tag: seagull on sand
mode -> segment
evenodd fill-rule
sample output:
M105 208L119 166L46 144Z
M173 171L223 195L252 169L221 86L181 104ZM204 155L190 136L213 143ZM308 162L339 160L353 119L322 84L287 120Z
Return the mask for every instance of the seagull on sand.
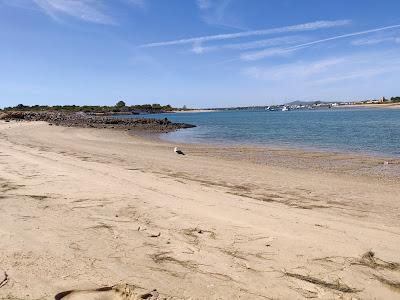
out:
M175 146L174 151L176 154L185 155L181 150L176 147Z

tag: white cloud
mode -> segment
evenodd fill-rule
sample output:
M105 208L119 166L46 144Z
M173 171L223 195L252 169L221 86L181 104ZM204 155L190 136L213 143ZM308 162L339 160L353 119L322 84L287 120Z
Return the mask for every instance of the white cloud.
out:
M285 37L281 37L259 40L249 42L239 43L226 44L221 46L223 48L240 50L244 50L260 48L273 46L293 44L296 43L303 42L307 39L306 38L302 36L283 36Z
M325 84L339 81L365 78L371 78L382 74L397 73L400 69L400 56L398 53L385 51L387 52L379 52L371 54L361 54L310 61L300 61L289 64L265 66L256 66L245 68L242 73L248 77L269 82L285 82L289 84L300 85L310 85Z
M192 49L190 50L194 53L198 54L202 54L207 51L210 51L211 49L211 47L205 47L207 48L202 47L202 44L200 43L194 43Z
M48 15L57 21L61 21L63 16L73 17L88 22L110 25L114 25L117 23L107 12L107 1L97 0L33 0L36 5ZM146 0L120 0L113 3L128 4L142 9L146 7ZM7 2L5 3L10 3L10 0L2 0ZM22 0L16 0L17 4Z
M201 19L207 24L210 25L221 27L233 28L238 30L245 30L240 19L237 14L233 13L231 5L232 0L196 0L197 5L200 10Z
M253 78L257 79L268 80L283 80L289 78L302 78L309 77L313 75L322 73L327 70L339 64L342 64L346 62L346 58L334 58L330 59L319 60L312 62L298 62L291 64L287 64L269 67L249 67L244 70L244 74L248 75Z
M285 55L304 48L307 48L313 45L335 40L361 35L387 30L398 28L400 27L400 25L395 25L391 26L383 27L370 30L341 35L309 42L286 48L265 49L265 50L241 54L241 59L250 61L257 60L268 57L273 56L281 55Z
M203 10L208 9L212 7L212 0L197 0L196 2L199 8Z
M307 39L302 36L286 36L282 37L266 39L240 43L232 43L219 45L207 46L203 46L202 43L194 43L191 51L197 54L201 54L212 51L225 50L245 50L261 48L269 46L280 46L293 44L303 42Z
M103 24L115 24L115 21L109 16L103 13L98 6L99 6L99 2L92 0L34 0L37 5L46 13L55 20L59 20L59 15L66 15L80 19L84 21Z
M373 45L384 43L400 43L400 37L384 37L382 38L370 38L358 39L356 40L351 42L351 44L356 46Z
M258 36L274 34L281 33L296 32L309 31L329 28L347 25L350 24L350 20L339 20L335 21L319 21L295 25L276 28L260 30L249 31L227 34L223 34L206 36L184 39L175 40L160 42L150 43L141 45L141 47L161 47L166 46L187 44L207 42L210 41L217 41L242 38L254 36Z
M314 80L309 83L314 85L321 84L326 84L335 82L342 81L357 79L367 79L372 78L376 76L395 71L399 71L399 66L395 67L397 68L390 67L392 68L383 67L371 68L366 68L349 72L342 74L336 74L325 78L317 79Z

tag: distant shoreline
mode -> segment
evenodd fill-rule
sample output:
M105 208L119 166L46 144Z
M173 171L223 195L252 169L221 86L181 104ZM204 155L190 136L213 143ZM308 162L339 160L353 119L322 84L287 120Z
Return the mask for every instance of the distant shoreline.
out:
M400 109L400 103L373 103L369 104L351 104L331 106L331 107L326 106L316 107L312 109L302 108L294 110L313 110L330 109L363 108L375 108L396 109ZM266 106L248 106L246 107L231 107L211 109L197 109L183 111L181 110L166 112L163 112L167 114L170 113L192 113L213 112L241 110L265 110ZM279 106L288 106L288 104L283 104Z
M335 106L331 108L341 108L339 109L346 108L377 108L396 109L400 109L400 103L385 103L379 104L374 103L370 104L355 104L347 105Z
M180 110L168 112L165 113L194 113L211 112L216 112L221 110L215 109L194 109L192 110Z

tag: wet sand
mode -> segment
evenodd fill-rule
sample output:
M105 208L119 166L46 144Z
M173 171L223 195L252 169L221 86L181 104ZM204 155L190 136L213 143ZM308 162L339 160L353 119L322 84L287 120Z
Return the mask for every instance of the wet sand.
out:
M400 276L400 181L399 176L400 160L356 155L255 148L219 148L201 145L182 145L185 156L178 156L172 150L174 145L157 140L131 136L124 132L102 129L55 127L39 122L23 123L0 123L0 274L7 273L7 281L0 286L0 299L53 299L56 293L73 289L89 289L126 283L137 286L144 291L158 290L160 299L297 299L309 298L332 299L398 299Z

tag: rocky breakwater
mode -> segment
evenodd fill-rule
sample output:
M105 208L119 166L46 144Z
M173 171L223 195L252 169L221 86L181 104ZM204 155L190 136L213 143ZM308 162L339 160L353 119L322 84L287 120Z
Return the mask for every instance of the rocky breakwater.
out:
M0 114L0 119L7 121L43 121L47 122L51 125L71 127L111 128L111 129L134 130L142 130L154 132L171 132L179 129L196 127L194 125L183 123L173 123L166 118L162 119L132 118L120 118L108 116L102 116L90 115L83 112L72 113L62 112L41 112L19 111L13 111Z

